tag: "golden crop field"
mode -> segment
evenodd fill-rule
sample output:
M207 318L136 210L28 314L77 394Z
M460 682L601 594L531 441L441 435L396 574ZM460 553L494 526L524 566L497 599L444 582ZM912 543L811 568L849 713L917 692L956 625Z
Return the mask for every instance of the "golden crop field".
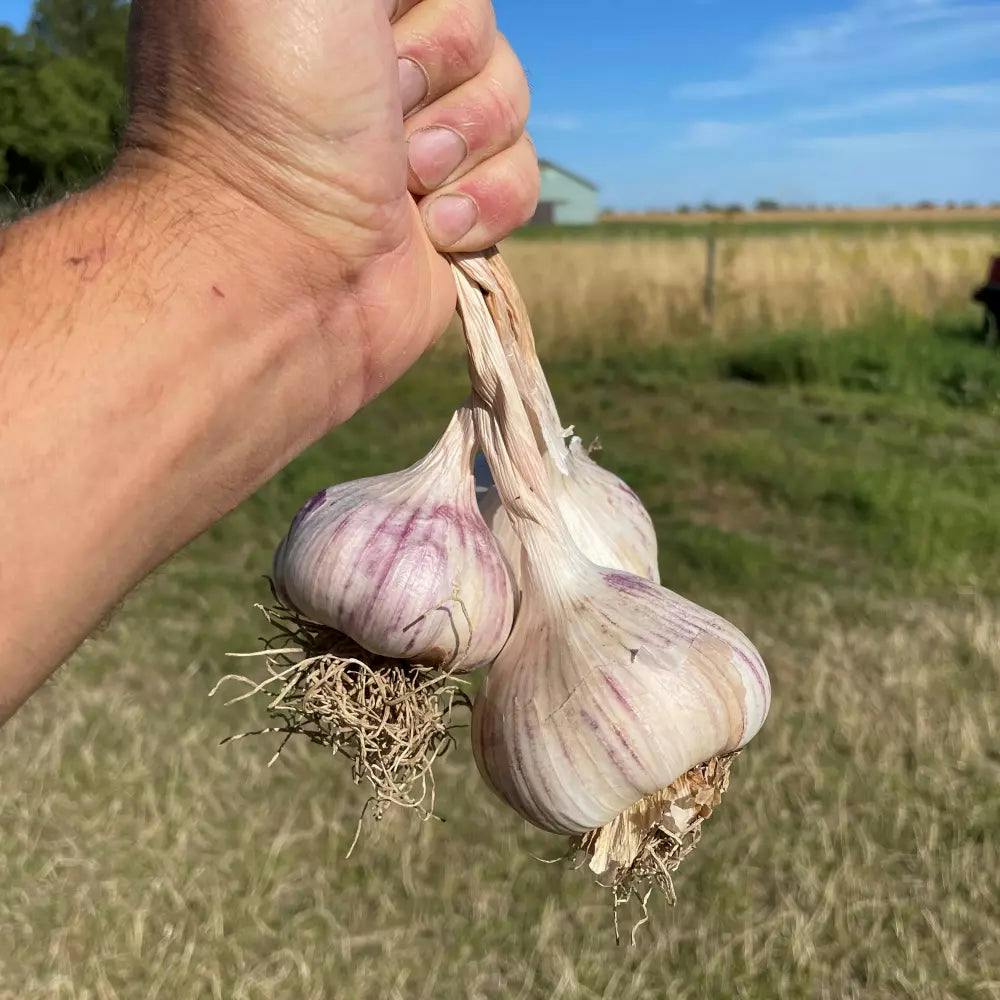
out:
M830 223L874 223L888 225L904 223L924 223L936 226L965 222L987 222L1000 223L1000 205L980 206L930 207L895 207L812 209L784 209L734 213L693 211L683 213L677 212L607 213L603 218L608 222L625 222L643 224L668 222L684 225L726 222L747 226L802 224L815 226Z
M757 235L741 230L720 235L717 242L715 335L721 338L805 328L831 330L880 320L892 314L926 318L967 305L972 289L983 281L991 254L1000 253L998 234L947 228L936 231L903 228L872 232L811 231L795 229L786 234ZM556 340L600 341L608 337L640 345L703 336L708 324L705 307L706 241L703 236L658 237L637 227L627 234L580 240L549 238L510 241L505 249L541 333Z

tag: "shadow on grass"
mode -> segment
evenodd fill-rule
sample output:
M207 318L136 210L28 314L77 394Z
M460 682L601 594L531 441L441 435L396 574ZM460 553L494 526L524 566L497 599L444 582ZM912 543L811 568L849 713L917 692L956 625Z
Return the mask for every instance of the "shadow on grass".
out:
M997 349L987 343L982 316L971 317L964 314L960 316L947 316L936 319L931 323L931 332L936 336L944 339L972 345L995 352ZM997 358L1000 363L1000 353L996 353Z

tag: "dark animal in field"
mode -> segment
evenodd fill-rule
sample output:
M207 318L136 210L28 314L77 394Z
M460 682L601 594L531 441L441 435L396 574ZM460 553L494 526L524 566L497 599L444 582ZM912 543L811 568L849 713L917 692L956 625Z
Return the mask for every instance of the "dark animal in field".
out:
M992 258L987 282L973 293L973 300L980 303L984 306L984 317L983 334L985 342L990 346L995 347L1000 346L1000 256Z

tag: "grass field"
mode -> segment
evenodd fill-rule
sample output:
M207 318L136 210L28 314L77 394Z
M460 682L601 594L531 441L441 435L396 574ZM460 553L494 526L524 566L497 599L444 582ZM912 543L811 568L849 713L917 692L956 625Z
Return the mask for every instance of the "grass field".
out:
M887 228L868 234L856 230L797 229L775 235L755 228L720 232L716 245L715 309L710 333L719 340L812 327L829 330L865 324L894 324L914 317L926 320L966 305L972 290L984 280L991 254L1000 252L1000 226L991 229ZM704 236L676 233L666 239L655 227L594 228L601 238L536 233L509 242L507 252L543 338L552 343L583 345L595 352L612 343L640 348L678 339L703 338L710 328L705 306L706 242Z
M656 906L635 950L615 947L607 899L582 873L536 861L562 853L560 840L532 831L485 792L465 747L445 762L439 783L441 823L391 817L345 862L365 792L349 784L344 766L309 747L294 748L267 771L268 741L217 747L222 736L257 722L249 710L206 699L231 650L252 649L261 626L250 605L263 598L271 551L297 506L321 485L401 467L424 454L465 392L464 367L445 344L383 398L315 448L151 579L2 735L3 793L0 803L0 996L5 1000L174 998L424 1000L911 998L1000 998L1000 571L1000 358L975 341L972 315L950 321L901 320L829 333L809 329L711 342L552 337L545 346L563 414L587 437L601 433L605 462L626 476L648 502L660 533L664 582L733 618L758 642L772 671L776 698L770 723L738 764L731 792L677 881L678 907Z
M981 209L973 211L898 211L884 210L837 212L793 212L726 214L695 213L630 216L626 214L606 216L598 224L587 226L540 225L528 227L517 234L518 239L556 239L575 241L582 238L602 240L614 237L635 237L651 239L703 236L711 232L721 235L790 235L800 233L821 233L834 236L869 236L947 233L986 233L996 235L1000 230L1000 209Z

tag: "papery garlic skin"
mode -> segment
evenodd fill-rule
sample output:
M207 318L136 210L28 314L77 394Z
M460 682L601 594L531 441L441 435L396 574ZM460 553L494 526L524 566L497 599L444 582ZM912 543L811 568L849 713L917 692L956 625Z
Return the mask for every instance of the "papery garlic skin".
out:
M557 834L580 835L604 826L648 795L665 789L694 766L743 747L759 732L769 709L771 693L767 672L757 650L738 629L714 614L650 582L633 575L592 567L577 556L551 570L551 561L529 570L520 614L507 644L494 664L473 708L473 745L479 770L498 795L533 825Z
M638 496L623 480L591 459L578 437L570 441L566 457L568 470L564 475L553 463L547 462L548 481L554 503L579 549L596 565L636 574L657 583L660 581L657 538L651 517ZM478 498L482 514L519 579L521 543L496 489L492 488Z
M509 635L515 607L510 568L478 511L472 467L474 433L467 409L456 415L442 439L425 459L404 471L340 485L318 494L300 510L274 558L274 581L279 597L305 617L340 631L374 654L433 665L470 670L493 661Z

